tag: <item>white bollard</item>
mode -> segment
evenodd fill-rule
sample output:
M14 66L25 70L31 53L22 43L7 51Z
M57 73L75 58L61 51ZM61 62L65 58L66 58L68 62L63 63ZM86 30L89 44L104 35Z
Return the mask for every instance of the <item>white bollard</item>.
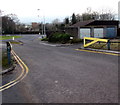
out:
M13 39L14 41L14 36Z

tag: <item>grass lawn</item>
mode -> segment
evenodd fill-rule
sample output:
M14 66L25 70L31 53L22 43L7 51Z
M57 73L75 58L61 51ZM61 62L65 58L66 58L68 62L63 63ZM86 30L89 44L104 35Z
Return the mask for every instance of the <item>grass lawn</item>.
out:
M4 40L11 39L14 37L15 38L21 38L23 36L0 36L0 40Z

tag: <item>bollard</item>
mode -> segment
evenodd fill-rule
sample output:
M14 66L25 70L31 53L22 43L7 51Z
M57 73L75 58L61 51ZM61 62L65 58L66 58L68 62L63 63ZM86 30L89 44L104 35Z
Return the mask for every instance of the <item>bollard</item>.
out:
M12 39L14 40L14 36Z
M110 49L110 40L108 40L107 45L109 51Z
M8 61L8 65L11 65L11 47L9 42L5 42L7 43L7 53Z

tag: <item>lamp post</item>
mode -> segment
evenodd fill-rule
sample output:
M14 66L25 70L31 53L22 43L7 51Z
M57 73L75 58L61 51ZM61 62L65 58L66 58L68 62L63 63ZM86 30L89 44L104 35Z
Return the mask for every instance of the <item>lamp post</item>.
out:
M43 21L41 22L42 32L42 37L46 37L46 33L45 20L45 15L43 15ZM39 11L40 11L40 9L36 9ZM40 17L39 14L38 17Z
M44 35L46 35L45 23L45 16L43 17L44 19Z
M118 19L120 22L120 0L118 3Z
M40 29L42 28L42 35L43 33L43 23L41 21L41 28L39 27L40 28L39 31L39 35L40 33ZM38 13L38 19L40 17L39 14L40 9L37 9Z

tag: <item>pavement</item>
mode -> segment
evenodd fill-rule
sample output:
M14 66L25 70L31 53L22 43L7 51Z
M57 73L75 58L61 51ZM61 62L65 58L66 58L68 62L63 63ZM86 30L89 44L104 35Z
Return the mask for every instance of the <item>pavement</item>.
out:
M13 49L28 67L29 68L29 72L27 76L22 81L11 88L8 89L2 92L2 99L3 103L118 103L118 56L111 55L99 53L95 53L83 51L78 51L74 49L78 49L80 45L66 46L60 46L62 47L47 45L43 44L38 38L37 34L36 36L24 36L24 37L20 39L24 44L22 45L13 45ZM9 80L5 75L3 79L3 84L7 83ZM15 78L15 74L20 74L16 72L11 74L11 78Z

